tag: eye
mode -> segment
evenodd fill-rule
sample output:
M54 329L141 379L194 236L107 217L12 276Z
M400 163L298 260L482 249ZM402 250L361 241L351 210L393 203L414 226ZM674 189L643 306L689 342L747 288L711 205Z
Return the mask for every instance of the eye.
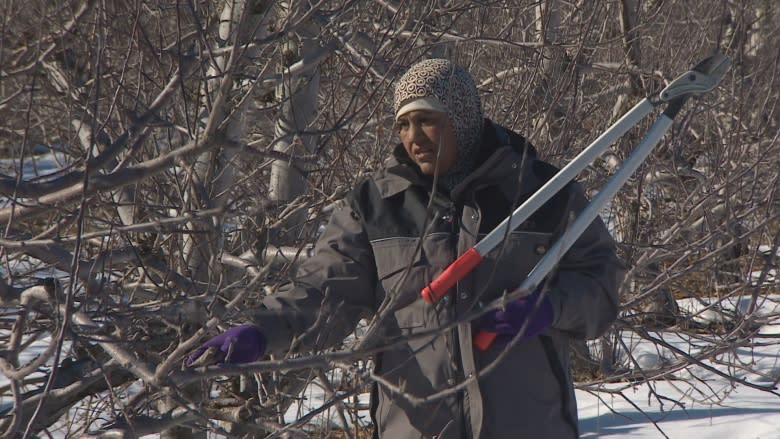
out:
M433 115L428 115L420 118L419 121L420 125L426 126L429 127L435 126L439 124L441 119L440 117Z
M409 124L408 120L404 119L403 119L396 122L396 129L399 131L403 131L409 128Z

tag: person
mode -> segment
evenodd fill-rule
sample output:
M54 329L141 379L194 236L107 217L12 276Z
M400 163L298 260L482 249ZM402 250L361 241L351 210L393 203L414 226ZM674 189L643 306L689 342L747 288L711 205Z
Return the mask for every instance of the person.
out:
M422 300L419 292L451 262L473 246L558 171L537 157L535 148L520 135L483 117L480 98L473 79L464 67L443 59L427 59L412 66L398 81L393 99L399 143L383 169L360 181L337 206L318 240L312 257L301 262L294 280L276 293L264 298L251 323L234 327L204 343L190 356L190 363L210 349L216 361L230 363L254 361L265 353L286 353L293 342L297 351L315 350L337 345L354 329L361 318L379 316L380 336L388 347L374 356L376 377L371 396L371 412L378 438L574 438L578 436L576 403L569 363L569 339L597 338L613 323L618 311L617 292L624 269L615 252L615 244L601 220L594 220L536 292L471 320L463 319L485 304L518 287L570 221L588 202L580 185L570 183L514 231L468 275L433 305ZM497 340L483 351L474 347L472 339L480 329L497 333Z

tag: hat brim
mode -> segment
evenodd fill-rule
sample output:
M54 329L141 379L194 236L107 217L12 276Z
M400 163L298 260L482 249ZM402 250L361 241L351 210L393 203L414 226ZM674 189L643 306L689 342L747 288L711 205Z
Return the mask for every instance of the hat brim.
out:
M432 96L426 96L428 97L423 97L412 100L400 106L400 107L396 112L396 121L402 116L412 111L425 110L446 113L447 110L443 103L437 98Z

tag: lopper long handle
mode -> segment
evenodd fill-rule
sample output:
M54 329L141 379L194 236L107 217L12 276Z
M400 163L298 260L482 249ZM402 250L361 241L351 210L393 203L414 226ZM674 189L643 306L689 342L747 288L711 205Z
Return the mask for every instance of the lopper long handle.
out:
M644 138L616 173L580 215L572 225L539 262L518 289L528 289L536 286L552 269L572 244L595 218L598 213L623 185L660 141L670 127L679 110L690 95L697 94L711 90L720 82L731 64L731 60L719 53L699 63L692 71L681 76L663 91L661 96L663 100L671 104L651 127ZM652 110L656 106L646 97L590 145L537 192L487 236L495 235L509 225L511 220L515 220L514 224L520 224L525 218L520 215L529 215L539 207L529 205L530 211L524 210L529 202L559 179L566 182L582 170L572 166L576 163L593 161L590 150L594 150L593 154L599 155L601 150L613 142ZM496 333L481 330L474 336L473 343L481 351L487 350L497 337ZM476 245L485 253L492 248L493 242L496 238L481 241ZM439 298L433 295L433 290L423 290L423 297L431 303ZM473 266L461 274L448 288L467 274ZM572 172L571 176L564 177L565 172ZM473 248L475 254L481 253Z
M480 330L473 338L473 345L481 351L486 351L494 341L498 334L494 332L492 332L485 330Z
M635 149L623 163L621 167L602 188L589 204L550 248L542 259L538 262L518 289L528 291L539 285L558 263L563 256L589 225L593 222L600 212L629 178L644 161L672 125L673 119L662 113ZM495 334L491 335L485 331L480 331L474 336L473 344L481 350L486 350L495 339Z
M462 279L482 260L483 256L496 247L506 237L507 229L512 230L521 224L602 153L607 148L626 132L655 108L649 99L645 98L637 104L546 183L493 230L473 247L458 258L427 286L421 290L421 296L426 302L433 304L444 296L449 289Z
M471 270L479 264L483 257L476 249L472 247L460 256L453 262L437 277L421 291L422 298L428 303L433 304L443 297L447 292L451 288L459 281L465 277Z

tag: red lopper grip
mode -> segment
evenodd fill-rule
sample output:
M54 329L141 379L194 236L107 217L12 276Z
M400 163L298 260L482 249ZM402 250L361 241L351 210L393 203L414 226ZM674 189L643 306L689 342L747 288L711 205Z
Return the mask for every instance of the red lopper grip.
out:
M473 246L454 261L437 277L428 285L422 289L421 294L422 298L428 303L433 304L446 294L446 292L467 275L474 267L480 263L482 257Z
M490 346L498 335L497 333L484 330L480 330L473 338L473 345L481 351L486 351Z

